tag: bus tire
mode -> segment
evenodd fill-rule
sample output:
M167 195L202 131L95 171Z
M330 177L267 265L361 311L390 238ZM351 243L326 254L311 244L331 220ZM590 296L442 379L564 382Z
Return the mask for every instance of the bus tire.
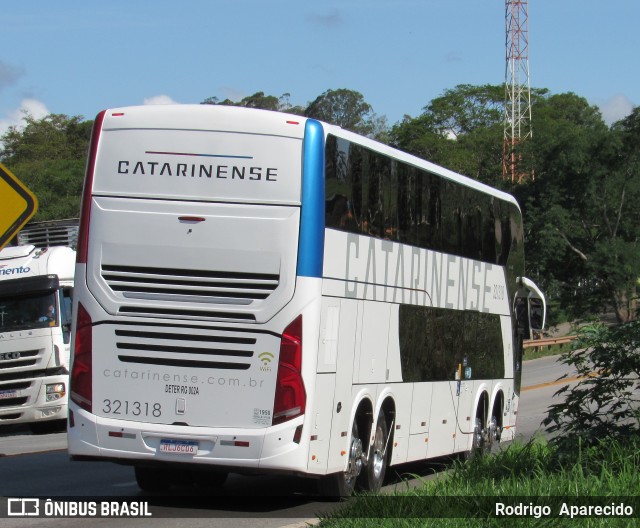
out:
M388 448L389 432L384 412L380 410L376 424L375 432L367 460L365 489L375 492L378 492L382 486L385 477L388 460Z
M482 418L480 414L478 414L475 419L472 441L472 444L469 450L465 453L465 457L467 460L471 460L475 458L480 457L484 454L485 446L485 430Z
M322 496L330 498L350 497L355 489L357 479L361 472L363 467L363 451L362 442L355 419L352 426L352 434L346 471L327 475L321 478L319 482L319 491Z
M485 452L490 453L493 447L500 443L502 433L502 429L501 422L499 416L501 409L496 407L493 412L487 428L487 436L486 447Z
M157 492L165 491L170 488L172 481L170 472L161 468L135 466L135 478L138 486L142 491Z

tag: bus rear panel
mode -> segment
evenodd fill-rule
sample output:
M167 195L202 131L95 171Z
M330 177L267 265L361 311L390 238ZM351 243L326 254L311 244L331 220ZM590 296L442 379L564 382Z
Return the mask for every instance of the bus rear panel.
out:
M138 108L106 111L97 118L92 139L90 165L84 191L82 226L77 270L78 280L69 437L69 451L73 457L97 457L132 461L188 462L252 468L276 466L300 471L307 462L291 453L299 452L306 396L302 370L302 335L309 319L317 318L313 278L296 279L300 217L303 122L289 122L278 114L265 113L256 121L232 110L196 107L167 107L161 111Z

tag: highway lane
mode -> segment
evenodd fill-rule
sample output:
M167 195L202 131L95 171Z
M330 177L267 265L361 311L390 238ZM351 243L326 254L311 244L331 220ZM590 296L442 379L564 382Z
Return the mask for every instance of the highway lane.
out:
M170 499L154 497L139 490L130 467L104 462L70 462L66 450L65 434L35 436L23 430L0 431L0 497L57 496L123 497L147 500L166 516L190 518L180 526L189 527L203 526L202 518L215 516L215 526L248 526L280 527L304 522L336 506L315 497L315 482L291 477L269 476L252 477L231 474L221 494L210 490L183 487L175 490ZM518 438L526 440L536 433L541 434L540 422L546 415L546 410L553 401L553 395L565 382L555 383L565 368L553 357L524 362L523 390L518 413ZM424 478L438 471L442 464L416 463L406 467L390 468L390 473L417 474ZM142 519L97 519L91 521L91 525L118 526L133 526L137 523L150 521ZM175 527L175 519L154 519L154 528ZM48 526L69 526L69 519L40 519ZM18 519L0 519L0 526L27 526ZM407 484L397 483L386 486L387 490Z
M577 382L575 369L558 362L559 356L550 356L523 362L522 388L517 420L517 439L526 441L536 434L545 435L541 422L547 417L547 409L553 404L557 403L561 400L555 394L559 389L568 384ZM567 376L561 380L561 376Z

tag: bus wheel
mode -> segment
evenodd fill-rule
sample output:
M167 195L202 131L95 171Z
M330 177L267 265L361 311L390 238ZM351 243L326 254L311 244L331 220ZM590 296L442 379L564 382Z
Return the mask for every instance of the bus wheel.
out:
M135 466L135 478L138 486L142 491L158 492L168 490L171 485L171 473L166 470L158 468L143 467Z
M498 420L495 414L492 415L487 433L486 452L491 452L493 445L500 443L501 433L501 429L499 425Z
M366 471L366 488L371 491L378 492L382 486L385 476L388 459L388 451L389 433L384 412L381 410L378 416L373 442L370 447Z
M321 478L319 484L319 488L320 494L326 497L346 497L351 496L355 488L356 481L362 470L363 466L363 450L362 441L359 435L358 428L355 419L352 428L352 437L349 449L347 467L344 472L327 475Z
M477 457L482 456L485 446L485 432L482 419L480 416L476 416L474 424L472 443L470 450L465 453L466 460L470 460Z

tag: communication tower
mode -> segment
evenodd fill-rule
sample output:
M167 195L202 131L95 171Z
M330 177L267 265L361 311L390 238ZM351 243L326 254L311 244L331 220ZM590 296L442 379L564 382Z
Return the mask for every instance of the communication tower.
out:
M522 159L520 147L524 141L532 136L531 125L531 108L530 77L528 55L528 0L505 0L506 42L505 97L503 168L503 176L513 182L521 182L528 177L521 169Z

